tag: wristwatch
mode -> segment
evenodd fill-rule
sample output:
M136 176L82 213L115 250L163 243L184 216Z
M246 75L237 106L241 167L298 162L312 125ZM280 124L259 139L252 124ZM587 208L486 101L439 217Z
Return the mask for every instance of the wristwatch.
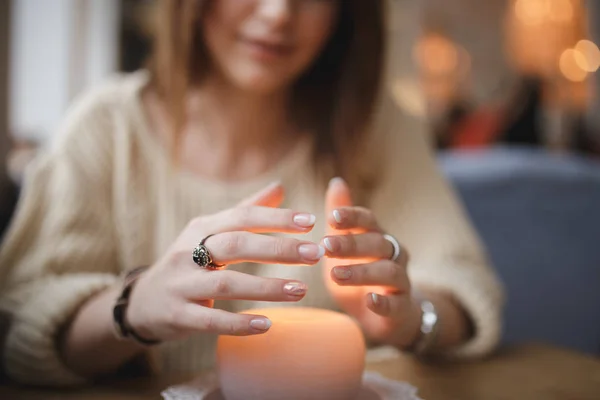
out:
M134 284L143 272L147 270L148 267L138 267L126 273L122 290L113 308L113 322L118 339L131 339L140 344L147 346L155 345L160 343L160 341L147 339L136 333L128 324L126 320L126 314L129 304L129 300Z
M435 346L436 340L440 330L440 318L434 305L432 302L426 299L420 299L420 307L422 312L421 319L421 323L419 336L409 350L409 351L418 356L425 356L430 353L432 348Z

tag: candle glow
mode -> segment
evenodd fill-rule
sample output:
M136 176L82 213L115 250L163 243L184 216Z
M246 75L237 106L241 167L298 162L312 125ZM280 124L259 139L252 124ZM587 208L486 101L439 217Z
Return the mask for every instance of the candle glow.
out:
M241 337L235 336L221 336L218 341L217 350L218 369L222 392L227 400L245 400L249 399L276 400L284 399L289 400L353 400L359 392L365 360L365 343L361 330L351 318L344 314L322 309L302 308L273 308L271 309L250 310L245 313L267 316L272 322L272 326L265 334Z

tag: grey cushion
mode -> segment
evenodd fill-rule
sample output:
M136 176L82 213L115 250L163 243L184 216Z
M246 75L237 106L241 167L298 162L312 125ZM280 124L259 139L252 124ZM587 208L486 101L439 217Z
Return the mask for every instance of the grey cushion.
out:
M572 156L558 156L535 150L502 148L493 150L467 153L449 152L440 155L440 167L454 185L485 244L492 261L506 287L508 302L505 312L504 343L539 340L580 350L594 354L600 354L600 163Z

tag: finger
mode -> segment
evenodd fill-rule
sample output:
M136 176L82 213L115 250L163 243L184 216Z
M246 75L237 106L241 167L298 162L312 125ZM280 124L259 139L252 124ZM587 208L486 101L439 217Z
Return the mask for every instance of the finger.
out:
M215 235L210 237L205 244L211 253L213 259L216 264L231 264L243 262L301 265L312 265L318 262L325 254L325 249L321 246L314 243L286 237L276 237L240 231L241 232L229 232Z
M283 201L284 197L284 189L281 182L274 182L258 192L243 200L238 204L238 207L258 206L269 207L279 207Z
M371 263L334 267L331 272L331 276L334 281L340 285L345 286L384 286L392 288L396 293L406 293L410 291L410 283L405 267L389 260L382 260Z
M349 186L342 178L333 178L330 182L326 193L326 197L325 201L326 205L326 216L333 216L333 211L340 208L351 207L353 203ZM329 233L334 233L339 232L332 224L328 224L327 229ZM351 233L359 233L363 230L350 230Z
M335 258L346 258L355 259L359 258L380 259L389 259L393 254L394 250L393 246L389 241L385 239L381 233L371 232L366 233L340 235L334 236L327 236L322 241L323 246L326 248L328 257Z
M235 271L221 270L219 271L211 271L205 274L195 274L193 278L187 280L183 283L182 294L187 298L198 300L241 300L264 301L292 302L301 300L305 295L308 289L305 283L289 280L268 278L255 276Z
M380 232L381 230L372 211L363 207L341 207L339 208L335 208L332 212L327 215L327 220L330 226L339 230L344 230L357 228L368 231L375 231Z
M312 230L316 221L315 215L307 213L303 213L285 209L252 206L232 208L203 218L198 220L199 228L204 232L208 232L213 234L225 232L238 231L265 232L302 233L306 233Z
M334 210L338 208L344 207L348 207L352 206L352 202L350 190L346 182L341 178L333 178L330 182L328 188L326 192L325 204L326 208L326 215L331 215Z
M385 317L389 317L393 316L395 320L405 320L410 312L412 311L411 306L411 300L409 295L399 295L395 294L391 295L385 295L374 293L367 293L367 307L372 311L377 314Z
M227 335L244 336L265 333L271 326L271 321L266 317L257 315L241 314L236 314L222 310L204 307L191 303L184 305L184 309L181 314L181 320L177 322L183 329L207 333L211 333L221 335Z

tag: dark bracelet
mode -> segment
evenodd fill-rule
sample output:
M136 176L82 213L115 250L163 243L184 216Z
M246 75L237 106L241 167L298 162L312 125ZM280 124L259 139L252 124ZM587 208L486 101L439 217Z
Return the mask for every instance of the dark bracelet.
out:
M113 321L117 337L121 339L131 339L143 345L148 346L159 344L161 342L157 340L152 340L144 338L135 332L126 322L126 314L129 303L130 296L135 283L141 274L149 268L147 267L139 267L130 271L125 275L123 288L113 308Z

